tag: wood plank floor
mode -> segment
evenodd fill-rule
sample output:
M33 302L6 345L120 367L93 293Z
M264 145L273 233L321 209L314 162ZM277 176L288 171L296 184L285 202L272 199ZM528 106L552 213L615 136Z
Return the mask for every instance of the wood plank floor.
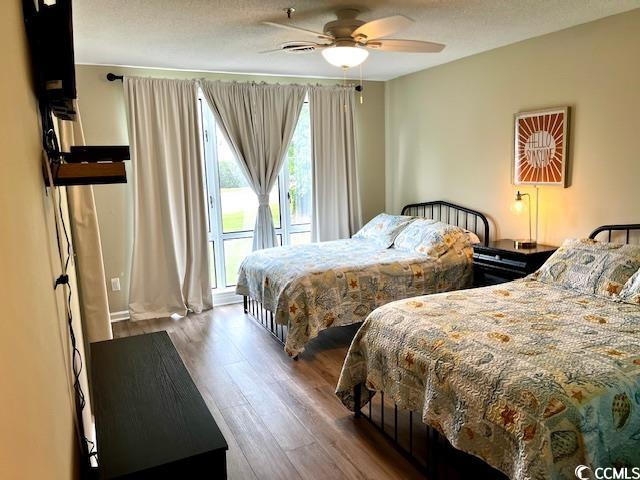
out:
M357 419L345 408L334 394L341 366L352 338L358 326L335 328L324 332L308 346L299 361L293 361L285 355L280 344L252 319L243 313L241 304L214 308L206 313L177 320L167 319L133 322L126 321L113 324L114 336L120 337L163 330L167 330L229 444L228 461L229 479L411 479L424 477L416 468L394 449L384 437L363 418Z

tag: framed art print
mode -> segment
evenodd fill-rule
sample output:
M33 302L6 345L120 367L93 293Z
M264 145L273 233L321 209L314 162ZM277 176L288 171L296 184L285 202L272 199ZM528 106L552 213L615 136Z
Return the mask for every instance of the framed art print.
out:
M514 184L519 185L550 185L565 186L568 134L568 121L569 107L560 107L552 109L517 113L515 117L514 168Z

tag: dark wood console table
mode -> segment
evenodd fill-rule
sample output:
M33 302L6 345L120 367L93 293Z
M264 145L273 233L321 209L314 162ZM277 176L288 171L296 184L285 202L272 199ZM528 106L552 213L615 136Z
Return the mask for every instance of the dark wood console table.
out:
M93 400L95 416L100 479L121 479L159 478L226 479L226 452L228 448L225 440L167 333L164 331L91 344Z

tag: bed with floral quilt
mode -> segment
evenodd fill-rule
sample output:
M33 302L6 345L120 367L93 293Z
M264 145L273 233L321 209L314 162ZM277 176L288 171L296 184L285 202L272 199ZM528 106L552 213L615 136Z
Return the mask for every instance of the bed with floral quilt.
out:
M371 313L356 334L344 363L336 393L348 408L357 412L379 391L401 408L418 413L427 425L443 435L456 448L480 458L512 479L575 479L575 469L581 465L594 469L600 467L639 467L640 459L640 246L577 240L565 242L536 274L507 284L401 300L384 305Z
M479 241L476 235L462 228L434 220L407 215L394 215L380 214L350 239L274 248L257 251L248 256L240 266L236 292L245 297L245 312L248 308L247 299L255 300L271 317L272 324L286 326L286 337L282 339L286 353L293 358L304 350L306 343L325 329L361 322L376 308L394 300L432 293L456 290L471 287L473 278L472 244Z

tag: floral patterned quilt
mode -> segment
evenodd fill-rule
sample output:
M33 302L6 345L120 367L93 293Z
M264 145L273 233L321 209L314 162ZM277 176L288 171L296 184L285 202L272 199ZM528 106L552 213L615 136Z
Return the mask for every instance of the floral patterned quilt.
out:
M377 307L397 299L470 287L472 283L472 250L470 246L452 249L437 259L412 251L380 247L375 241L364 239L341 240L259 250L248 256L240 266L236 292L262 302L263 306L274 313L277 322L289 327L284 350L292 357L303 351L306 343L324 329L361 322Z
M402 300L387 304L371 313L354 339L343 367L336 393L348 408L354 409L354 387L362 384L362 404L368 400L367 391L382 391L401 408L421 412L423 421L443 433L456 448L477 456L514 479L575 479L574 469L579 465L598 467L640 466L640 306L578 292L528 278L502 285Z

